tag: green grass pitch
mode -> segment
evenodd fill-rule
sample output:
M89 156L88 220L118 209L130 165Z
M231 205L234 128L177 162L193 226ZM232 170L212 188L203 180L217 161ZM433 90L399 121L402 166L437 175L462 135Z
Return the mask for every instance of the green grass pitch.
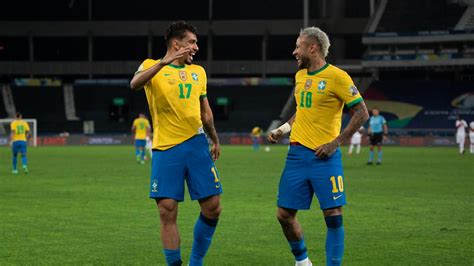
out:
M159 233L159 220L154 201L148 199L150 164L142 165L136 164L133 148L124 146L102 146L88 147L72 146L29 148L30 174L11 175L10 150L6 147L0 148L0 264L110 264L163 265L164 261ZM474 265L474 155L459 155L456 148L420 148L386 147L382 166L367 166L368 148L364 147L361 155L343 156L348 205L343 209L346 237L344 265ZM221 159L217 162L224 190L222 198L223 212L211 247L205 261L206 265L293 265L294 261L275 216L275 201L277 188L286 153L286 146L272 146L271 152L253 152L250 146L223 146ZM300 211L299 218L304 229L309 255L315 265L325 265L325 224L315 199L311 211ZM192 242L192 229L199 212L198 204L188 198L180 205L179 222L183 262L188 263Z

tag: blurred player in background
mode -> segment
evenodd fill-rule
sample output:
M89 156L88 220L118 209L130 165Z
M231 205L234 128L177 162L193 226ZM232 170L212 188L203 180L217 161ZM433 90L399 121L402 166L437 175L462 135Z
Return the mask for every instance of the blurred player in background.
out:
M13 159L12 160L13 167L12 172L14 174L18 174L17 165L17 156L20 152L22 163L22 168L25 174L29 173L28 172L27 161L27 140L30 136L30 128L27 122L22 119L22 114L17 112L16 118L10 125L11 133L10 138L12 150Z
M152 146L153 148L152 134L149 134L151 135L146 138L146 147L145 147L148 152L148 153L150 157L150 159L152 159L153 153Z
M181 265L180 240L177 223L178 202L184 201L184 185L185 179L192 200L198 200L201 208L201 212L194 227L194 238L189 266L203 265L203 260L211 243L218 221L221 210L220 199L222 189L218 173L214 164L213 160L217 160L220 154L220 143L214 126L213 115L207 97L207 80L206 73L203 67L192 64L194 55L198 52L197 37L197 31L195 27L183 21L178 21L170 25L165 34L165 40L167 47L167 53L159 60L147 59L142 63L131 82L132 89L139 89L144 86L153 123L153 150L152 169L150 187L150 197L155 199L159 209L161 225L161 234L167 265ZM212 142L211 153L204 132L205 130Z
M145 114L141 113L140 113L138 118L136 118L133 122L133 123L131 130L133 135L134 133L135 143L135 152L137 164L138 163L144 164L145 156L146 143L146 139L149 138L150 132L150 124L147 118L146 118Z
M262 129L259 127L254 127L251 132L251 136L253 144L253 148L255 151L259 150L261 138L262 133Z
M470 124L469 134L470 142L470 153L473 154L474 154L474 121L471 121Z
M388 133L388 129L385 118L380 114L380 110L376 107L372 109L372 116L370 117L369 124L368 132L370 144L370 149L368 165L372 165L374 158L374 146L377 146L378 152L377 165L380 165L382 162L382 154L383 156L382 147L382 143L386 138Z
M356 154L360 154L362 136L364 129L363 125L362 127L360 127L358 131L357 130L351 138L351 140L349 148L348 155L350 155L352 154L354 145L356 146Z
M296 216L298 211L310 208L314 193L319 201L327 227L326 250L326 265L341 265L344 251L344 234L342 214L342 206L346 204L343 180L343 173L341 157L339 146L350 138L362 125L368 118L367 107L349 75L344 71L325 62L330 44L327 34L315 27L310 27L302 30L297 40L295 49L293 53L297 60L299 69L295 76L295 84L296 114L280 127L269 132L268 140L272 142L278 141L282 135L291 131L290 144L285 166L280 180L277 203L277 216L296 261L296 265L313 265L309 259L301 226ZM342 111L345 104L349 107L353 115L348 125L340 135Z
M456 128L456 142L459 146L459 152L460 154L464 154L465 139L466 137L465 133L468 126L467 125L466 121L464 120L459 116L457 116L457 119L455 124Z

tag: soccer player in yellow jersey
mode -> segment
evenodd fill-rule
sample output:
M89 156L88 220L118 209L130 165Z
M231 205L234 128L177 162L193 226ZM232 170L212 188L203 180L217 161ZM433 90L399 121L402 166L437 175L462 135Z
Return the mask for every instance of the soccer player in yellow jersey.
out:
M291 131L289 152L279 185L277 204L277 217L290 246L296 261L296 265L312 265L308 257L301 226L296 217L298 210L309 209L314 193L317 197L327 226L326 251L326 265L341 265L344 248L344 233L342 215L342 207L345 203L344 177L342 169L341 154L339 147L342 143L349 140L368 118L368 111L362 98L350 77L346 72L326 62L326 58L330 44L328 36L321 29L314 27L310 27L301 30L296 42L296 47L293 53L297 60L299 69L295 77L295 85L296 113L288 122L276 129L269 132L268 137L269 141L276 142L280 139L282 135ZM340 134L341 124L341 118L344 105L349 108L353 115L347 127Z
M253 148L255 151L259 149L261 138L262 133L262 129L259 127L254 127L251 132L251 136L253 144Z
M144 113L140 113L138 118L135 119L132 126L132 134L134 134L135 138L136 157L137 163L139 163L144 164L145 152L146 141L147 139L150 135L150 126L149 122L146 117Z
M171 23L165 34L167 49L166 55L159 60L146 59L140 66L131 82L132 89L145 88L149 109L152 116L153 130L153 146L152 169L150 187L150 197L155 199L159 209L161 225L161 237L163 244L166 261L168 265L181 265L180 240L176 223L178 207L178 202L184 201L184 182L186 181L190 195L192 200L198 200L201 208L201 212L194 228L194 239L189 266L201 265L209 247L221 212L220 196L222 189L218 173L213 161L218 159L220 152L220 144L214 125L212 112L207 97L207 77L203 67L192 64L193 56L198 52L197 37L197 31L195 27L183 21ZM205 131L212 142L210 153Z
M17 156L19 152L21 155L22 163L22 167L26 175L28 172L26 152L27 154L27 140L30 136L30 128L27 122L22 119L22 114L17 112L17 117L10 125L11 133L10 137L13 157L12 161L13 167L12 174L18 174L17 165Z

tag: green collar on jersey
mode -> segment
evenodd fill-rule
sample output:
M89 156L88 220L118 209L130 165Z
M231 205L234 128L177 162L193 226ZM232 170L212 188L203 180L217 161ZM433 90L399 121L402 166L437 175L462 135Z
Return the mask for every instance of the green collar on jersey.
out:
M185 65L180 66L172 64L167 65L173 68L180 69L186 68L185 67Z
M319 69L315 71L309 72L311 71L307 71L307 74L310 75L315 75L321 72L327 68L330 64L328 63L327 62L324 66Z

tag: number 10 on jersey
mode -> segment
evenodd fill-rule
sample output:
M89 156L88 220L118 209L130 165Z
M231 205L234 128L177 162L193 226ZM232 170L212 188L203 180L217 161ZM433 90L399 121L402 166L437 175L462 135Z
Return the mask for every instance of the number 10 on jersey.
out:
M180 92L179 97L181 99L189 99L191 94L192 84L186 83L185 84L181 83L179 85Z

